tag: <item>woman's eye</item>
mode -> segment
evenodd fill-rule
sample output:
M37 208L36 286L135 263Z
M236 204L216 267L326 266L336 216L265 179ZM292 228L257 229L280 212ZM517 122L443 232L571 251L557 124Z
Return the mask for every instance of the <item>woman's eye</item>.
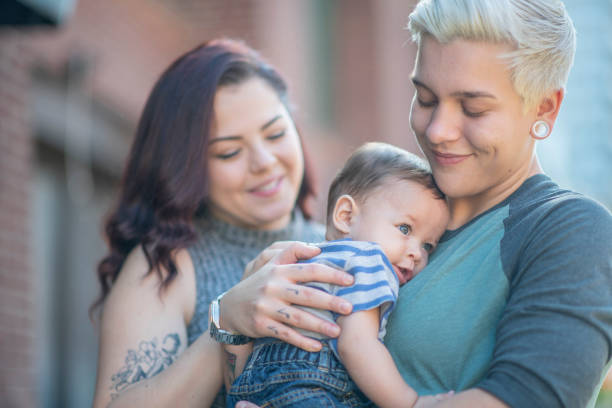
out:
M481 110L473 109L469 109L468 107L464 106L462 106L463 113L467 116L470 117L479 117L485 114L486 112L486 110L479 109Z
M401 224L398 228L402 234L406 235L410 234L411 230L411 228L409 225L405 224Z
M280 138L284 136L285 134L285 130L278 132L274 134L267 136L267 139L270 140L275 140Z
M220 159L225 160L229 159L237 155L240 151L240 149L236 149L226 153L218 154L215 155L215 157Z
M432 253L435 247L433 244L429 243L424 243L423 246L424 250L429 254Z
M417 101L420 106L425 107L432 107L436 104L435 100L427 101L417 98Z

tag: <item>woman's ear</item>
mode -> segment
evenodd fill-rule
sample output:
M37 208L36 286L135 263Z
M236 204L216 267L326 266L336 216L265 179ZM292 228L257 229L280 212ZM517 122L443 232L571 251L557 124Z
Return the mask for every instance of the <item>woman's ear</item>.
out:
M536 120L541 120L545 121L548 125L551 132L557 116L559 112L561 104L564 98L564 89L560 88L547 94L541 101L537 108L537 116Z
M333 224L337 231L345 235L350 234L351 226L358 214L358 207L354 199L349 195L343 195L337 199L333 212L333 216L332 218Z

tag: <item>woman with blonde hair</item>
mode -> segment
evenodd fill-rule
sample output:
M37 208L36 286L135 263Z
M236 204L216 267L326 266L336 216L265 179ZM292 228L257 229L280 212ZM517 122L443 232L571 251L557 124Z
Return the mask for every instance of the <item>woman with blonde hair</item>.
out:
M410 123L422 150L431 166L436 183L447 197L451 213L450 223L427 267L401 290L397 306L388 324L385 341L404 379L420 394L435 394L451 389L457 393L435 406L448 407L592 407L612 359L612 214L600 204L577 193L561 188L543 173L536 154L536 144L551 135L565 92L564 87L573 61L575 46L575 30L561 0L422 0L410 16L409 28L418 47L412 81L416 89L411 111ZM306 340L290 326L301 326L302 312L285 305L290 319L265 306L274 302L305 303L305 297L280 298L284 285L276 276L300 267L285 264L295 247L276 254L277 249L264 251L253 264L258 272L227 293L222 310L226 327L253 336L273 336L282 327L285 341L298 345ZM240 293L254 293L246 304L259 306L248 310ZM262 315L278 323L258 326ZM264 288L281 287L272 293Z

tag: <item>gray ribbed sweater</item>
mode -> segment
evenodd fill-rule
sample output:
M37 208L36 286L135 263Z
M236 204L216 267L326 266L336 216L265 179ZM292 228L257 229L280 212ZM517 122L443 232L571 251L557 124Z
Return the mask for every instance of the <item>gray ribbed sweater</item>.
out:
M193 343L208 327L208 307L211 301L217 296L239 282L247 263L253 259L264 249L275 241L294 240L314 243L322 241L324 237L324 228L319 224L305 220L301 212L296 210L289 225L281 230L266 231L245 229L227 223L212 217L199 219L196 223L196 228L199 238L188 250L194 265L196 280L196 305L194 315L187 329L188 339L189 344Z

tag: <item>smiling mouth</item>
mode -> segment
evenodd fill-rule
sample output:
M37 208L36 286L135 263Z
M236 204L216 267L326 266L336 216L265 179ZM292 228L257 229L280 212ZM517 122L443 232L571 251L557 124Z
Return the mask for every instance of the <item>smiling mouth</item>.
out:
M261 184L247 191L259 197L269 197L274 195L280 190L284 177L285 176L280 176L268 180Z
M468 154L464 155L455 154L438 152L439 151L432 150L433 155L436 162L442 165L450 165L457 164L465 160L472 155Z

